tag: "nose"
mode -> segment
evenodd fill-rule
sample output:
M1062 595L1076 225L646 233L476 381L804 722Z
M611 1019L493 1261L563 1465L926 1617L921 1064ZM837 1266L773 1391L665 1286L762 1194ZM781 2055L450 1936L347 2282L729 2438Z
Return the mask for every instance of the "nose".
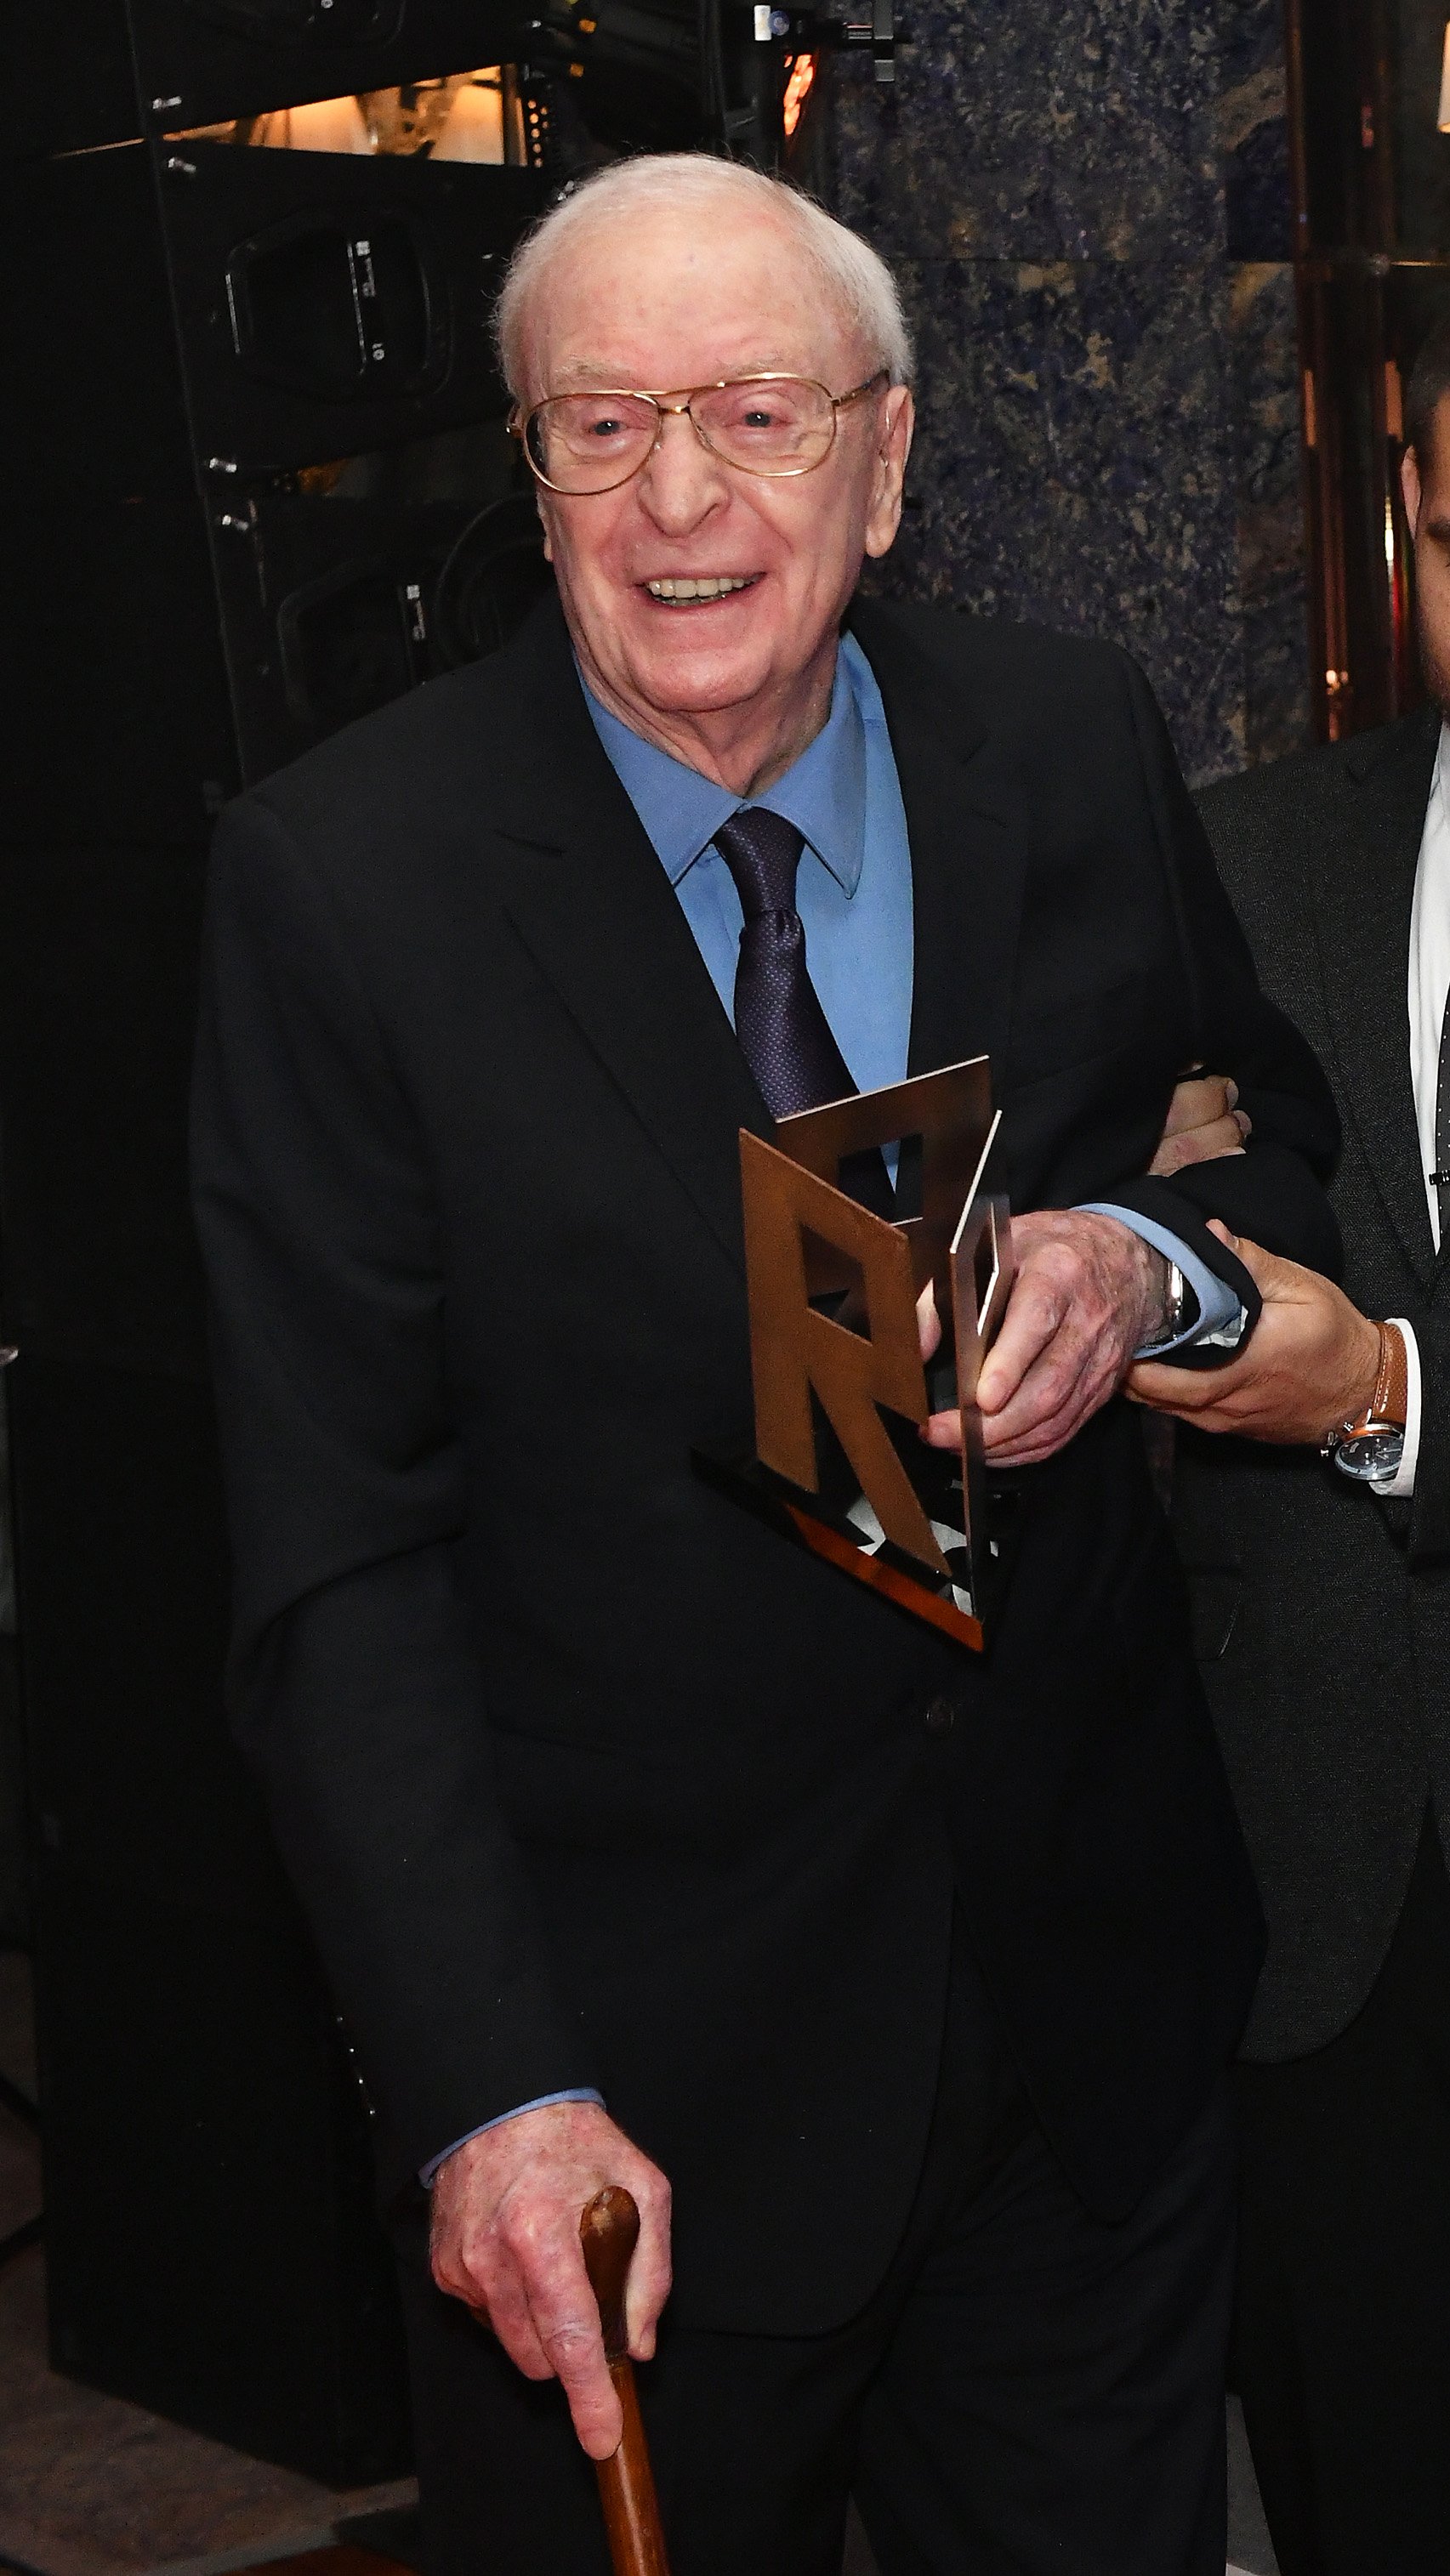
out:
M663 419L658 441L638 480L641 504L662 533L677 536L690 534L729 494L722 462L704 444L686 413L667 413Z

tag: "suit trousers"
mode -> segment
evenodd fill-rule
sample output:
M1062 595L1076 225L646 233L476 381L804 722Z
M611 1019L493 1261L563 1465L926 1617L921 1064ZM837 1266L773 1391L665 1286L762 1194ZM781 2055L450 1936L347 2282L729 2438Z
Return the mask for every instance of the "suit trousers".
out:
M1450 2576L1450 1884L1432 1818L1427 1817L1409 1890L1385 1963L1362 2011L1338 2038L1305 2059L1235 2070L1242 2159L1241 2270L1232 2361L1267 2516L1283 2576Z
M965 1940L957 1934L938 2095L916 2201L887 2275L861 2313L835 2331L800 2337L708 2333L663 2321L657 2358L638 2374L674 2576L841 2576L848 2498L854 2493L882 2576L1222 2576L1226 2550L1223 2378L1232 2293L1233 2157L1224 2084L1124 2223L1091 2218L1064 2179L1027 2103ZM609 2576L593 2471L574 2442L559 2387L526 2383L469 2313L431 2287L423 2214L417 2205L398 2223L398 2247L410 2352L427 2576Z

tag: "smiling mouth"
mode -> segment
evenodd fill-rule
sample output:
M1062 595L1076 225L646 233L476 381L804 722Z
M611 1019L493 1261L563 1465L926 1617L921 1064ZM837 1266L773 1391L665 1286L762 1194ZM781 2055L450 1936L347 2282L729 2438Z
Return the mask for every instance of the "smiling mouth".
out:
M754 586L761 575L660 578L646 581L643 586L654 600L672 607L709 603Z

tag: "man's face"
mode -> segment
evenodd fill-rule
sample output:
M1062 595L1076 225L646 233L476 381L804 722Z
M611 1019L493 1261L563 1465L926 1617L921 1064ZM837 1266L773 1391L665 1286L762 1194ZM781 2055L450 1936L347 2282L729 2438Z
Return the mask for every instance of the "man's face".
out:
M687 417L668 417L656 451L633 480L605 494L565 498L541 488L540 505L567 619L586 674L604 701L648 733L663 719L779 709L829 654L865 552L884 553L895 533L910 422L910 396L901 388L877 391L838 413L836 441L822 464L801 477L770 480L728 467L703 447ZM788 229L770 215L725 221L660 212L626 221L602 219L546 272L526 344L527 402L551 394L595 388L676 393L748 373L779 371L806 375L843 394L872 373L872 353L834 310ZM650 584L725 577L745 584L713 600L668 603Z
M1432 436L1425 456L1407 450L1402 466L1402 485L1408 522L1414 538L1416 618L1421 660L1428 691L1442 709L1450 710L1450 394L1437 405Z

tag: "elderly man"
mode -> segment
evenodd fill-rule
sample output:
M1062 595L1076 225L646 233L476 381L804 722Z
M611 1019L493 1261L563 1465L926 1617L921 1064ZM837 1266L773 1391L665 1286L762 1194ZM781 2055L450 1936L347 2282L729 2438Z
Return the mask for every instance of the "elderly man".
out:
M889 276L863 244L779 184L714 162L670 159L609 170L570 195L521 251L501 299L502 348L560 590L506 653L356 727L232 810L217 845L195 1146L237 1555L235 1707L380 2107L408 2315L428 2564L437 2576L595 2576L606 2561L589 2463L619 2437L576 2229L597 2187L626 2184L644 2215L628 2310L677 2576L836 2576L853 2489L885 2575L1012 2568L1064 2576L1220 2576L1230 2177L1222 2081L1259 1961L1260 1925L1122 1378L1139 1350L1224 1358L1254 1323L1257 1292L1209 1220L1329 1264L1334 1232L1314 1177L1337 1132L1314 1060L1258 990L1145 684L1117 652L934 614L851 608L862 560L893 541L912 422L907 342ZM789 1109L990 1051L1022 1269L982 1391L996 1472L1015 1498L1014 1576L991 1654L979 1659L763 1528L692 1472L696 1444L751 1437L737 1134ZM1250 1150L1145 1180L1179 1068L1203 1060L1240 1085Z

